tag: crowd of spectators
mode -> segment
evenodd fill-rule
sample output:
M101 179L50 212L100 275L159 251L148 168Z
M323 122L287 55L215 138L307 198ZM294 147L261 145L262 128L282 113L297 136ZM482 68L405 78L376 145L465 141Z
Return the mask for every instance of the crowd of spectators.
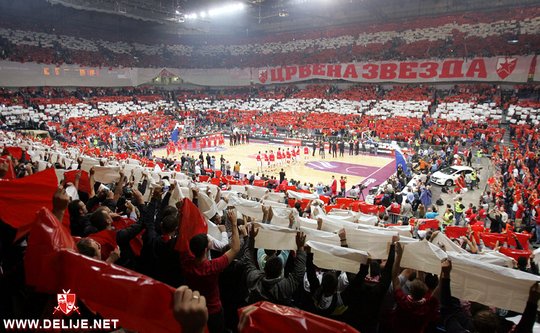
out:
M426 87L406 88L398 86L388 90L378 86L352 86L340 89L330 85L312 85L300 90L293 85L272 89L239 89L214 92L206 91L164 91L153 88L134 88L112 89L88 88L71 90L47 88L4 89L0 91L2 113L1 118L4 128L38 129L50 131L55 138L65 142L83 142L93 148L101 147L118 151L137 151L145 156L151 156L150 148L162 146L168 142L172 131L180 126L182 136L189 137L215 132L229 133L236 129L259 137L283 136L319 140L343 139L348 142L362 138L363 132L384 142L397 141L405 142L409 147L414 143L440 145L457 142L475 142L485 146L503 140L505 129L501 124L504 115L510 124L509 132L511 137L533 136L537 133L526 124L535 125L538 121L537 93L534 89L524 96L522 90L530 90L530 86L518 87L513 91L504 91L491 85L470 85L456 86L449 90L438 90ZM192 119L190 126L184 126L186 119Z
M524 311L517 326L508 320L515 312L497 310L472 302L470 312L452 296L456 291L462 301L478 299L450 282L450 275L459 280L466 278L462 266L453 274L452 265L467 263L454 252L473 260L475 269L486 267L495 275L501 270L511 270L517 280L527 279L538 270L529 248L530 231L538 224L538 139L523 135L515 139L527 152L495 144L487 152L497 170L477 207L452 209L456 226L430 223L438 209L431 195L428 172L418 179L414 185L406 187L410 177L401 168L377 194L363 201L348 197L345 191L321 196L286 178L270 191L254 182L234 183L212 170L209 175L219 181L214 185L176 171L174 161L156 161L160 172L139 155L110 155L106 151L82 150L85 145L77 140L61 148L50 141L32 142L18 134L1 132L5 146L0 172L5 183L39 174L39 160L51 162L64 179L63 186L53 194L52 213L60 222L68 210L70 231L77 244L75 251L92 259L80 267L90 267L95 259L139 272L175 288L183 284L176 293L190 293L189 300L205 299L188 317L181 310L183 298L175 300L176 318L184 328L208 326L210 332L236 331L239 323L238 308L262 301L294 307L346 323L362 332L434 332L443 327L447 332L460 332L465 329L486 332L531 332L540 295L537 284L531 287L526 304L521 303L515 311ZM19 290L26 290L23 274L25 235L14 243L16 219L9 217L2 223L2 254L3 289L9 297L1 298L6 317L40 315L50 304L43 296L31 291L21 303ZM432 167L419 162L420 157L430 162L430 155L449 164L471 163L454 154L465 147L471 155L474 146L457 142L438 151L412 146L409 163L423 170ZM410 260L421 242L430 242L446 251L449 258L435 269L421 264L425 259ZM346 257L353 258L353 267L331 268ZM80 305L84 316L93 316L85 308L101 313L84 301ZM196 232L187 225L198 228L208 223L208 231ZM455 238L456 227L466 232ZM329 254L335 257L330 261L322 259ZM516 285L508 284L506 288L515 291ZM491 243L492 237L498 237L499 243ZM348 254L341 258L336 249ZM479 264L483 258L492 262ZM493 298L485 297L490 306ZM116 164L125 165L123 172ZM25 209L34 209L29 202ZM500 225L497 231L489 226ZM425 125L420 124L420 136Z
M36 62L50 64L76 64L99 67L152 67L209 68L258 67L313 63L328 63L373 60L383 60L489 56L504 54L518 55L535 53L539 35L538 26L538 7L520 8L502 12L470 13L465 16L458 15L416 19L404 22L329 28L325 31L284 33L255 39L230 38L200 42L194 41L177 44L170 43L156 45L136 42L114 41L92 36L76 36L60 34L55 31L33 31L24 26L19 29L15 23L0 29L1 58L21 62ZM508 38L514 38L519 30L519 44L508 44Z

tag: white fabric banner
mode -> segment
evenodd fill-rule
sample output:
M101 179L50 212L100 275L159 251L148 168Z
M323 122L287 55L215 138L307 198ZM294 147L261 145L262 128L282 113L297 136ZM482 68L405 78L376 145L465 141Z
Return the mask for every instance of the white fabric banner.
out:
M237 211L241 214L254 218L257 221L261 221L263 217L262 207L261 203L249 200L244 199L236 196L229 196L229 205L236 207Z
M210 221L207 221L208 229L208 230L207 234L218 240L221 240L222 236L221 232L219 229L217 225Z
M373 215L363 214L365 213L358 212L357 215L358 223L363 224L372 225L372 226L376 225L378 221L378 217Z
M302 227L317 230L318 225L317 224L317 220L302 217L298 217L298 219L297 220L301 228ZM321 231L323 231L322 229Z
M230 190L241 194L246 194L246 186L244 185L231 185L230 188Z
M448 256L452 262L451 283L452 296L459 298L477 302L486 305L514 311L522 313L525 307L528 298L529 290L533 283L540 280L539 276L534 275L510 268L502 267L459 256L449 253Z
M301 226L300 231L306 233L306 241L313 241L317 242L336 246L340 246L340 239L338 235L334 233L327 232Z
M259 228L258 233L255 239L255 247L259 249L284 250L297 250L296 239L296 231L292 229L284 227L273 225L257 223L254 225Z
M273 216L271 221L269 222L273 225L276 225L285 227L289 227L290 222L289 220L289 216L292 211L294 215L294 210L291 208L285 208L273 207L272 210L273 212Z
M345 221L352 222L357 222L358 218L357 214L355 212L347 210L339 209L332 209L326 216L331 217Z
M364 229L346 229L347 244L351 248L368 252L372 259L387 259L389 247L392 241L392 237L398 234L396 231L388 231Z
M391 226L384 228L387 230L396 231L398 232L400 236L411 237L412 235L410 226Z
M325 269L343 271L356 274L360 270L360 265L366 263L369 256L367 252L343 247L326 244L314 241L308 241L306 245L310 246L313 257L314 263L317 267Z
M467 258L495 265L504 267L513 268L514 266L514 259L496 251L487 251L489 252L478 253L480 254L462 253L453 253L454 256Z
M248 197L259 199L262 199L265 195L265 194L269 192L269 189L267 188L256 186L246 185L246 190Z
M285 208L289 207L289 206L283 203L275 202L276 201L263 200L262 202L264 206L280 208Z
M448 257L444 251L437 246L427 241L419 241L421 242L409 243L404 243L404 250L401 262L401 267L408 268L439 275L441 270L441 262Z
M264 198L263 199L270 201L278 202L280 203L284 203L285 195L285 193L281 192L268 192Z
M100 182L106 184L113 183L117 182L120 178L120 167L116 166L94 166L94 177L95 181Z
M141 180L143 176L144 168L140 166L132 164L126 164L123 166L124 174L130 179L132 175L134 179L134 183L139 183Z
M202 191L198 193L198 207L201 212L206 218L210 219L216 215L217 214L223 212L218 212L217 206L215 202L204 192L203 193Z
M458 246L458 245L451 240L444 234L442 232L438 232L435 236L436 237L431 237L430 242L431 242L441 248L445 251L448 252L463 253L467 253L467 251Z
M81 169L85 171L89 172L90 170L93 166L99 165L99 164L98 160L90 157L84 156L82 157L83 161L81 165Z
M315 193L303 193L290 190L287 190L287 196L290 198L298 200L306 199L309 200L314 200L319 199L319 196Z
M325 215L327 216L318 216L323 220L322 229L322 230L331 232L335 232L342 228L351 229L357 229L359 225L356 223L351 222L347 221L335 216Z
M223 191L221 191L221 197L224 199L229 200L231 196L239 197L238 196L238 192L233 191L229 191L225 190Z

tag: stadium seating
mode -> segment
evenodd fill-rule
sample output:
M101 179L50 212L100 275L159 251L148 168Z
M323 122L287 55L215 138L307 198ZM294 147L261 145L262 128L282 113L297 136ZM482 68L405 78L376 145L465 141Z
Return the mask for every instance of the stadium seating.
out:
M4 56L9 59L22 62L32 61L50 64L55 63L70 63L96 66L151 67L190 67L195 68L234 67L259 67L263 66L325 62L347 62L351 61L443 57L464 57L506 54L529 54L535 51L532 47L539 38L540 15L538 7L524 11L519 9L494 13L472 13L466 16L447 16L375 25L358 25L329 29L319 32L303 32L278 34L260 38L224 39L202 43L196 40L185 44L170 43L155 45L146 41L136 42L112 41L103 36L71 36L66 34L32 31L27 28L8 25L0 29L0 41L12 46ZM519 29L521 44L515 45L507 43L507 37Z

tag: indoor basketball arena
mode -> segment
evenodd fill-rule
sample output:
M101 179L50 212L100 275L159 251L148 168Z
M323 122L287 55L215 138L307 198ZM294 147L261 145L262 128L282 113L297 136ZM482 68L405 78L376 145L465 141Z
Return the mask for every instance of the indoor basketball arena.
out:
M0 0L0 331L16 332L267 333L521 333L540 332L538 305L540 298L540 73L540 1L531 0Z

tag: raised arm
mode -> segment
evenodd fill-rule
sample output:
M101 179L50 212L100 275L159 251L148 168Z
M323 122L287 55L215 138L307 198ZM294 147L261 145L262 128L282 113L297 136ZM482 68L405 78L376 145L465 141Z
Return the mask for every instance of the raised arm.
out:
M232 235L230 244L231 248L224 255L227 256L229 264L233 261L240 250L240 244L238 228L237 221L237 215L236 210L232 209L227 210L228 217L231 223L232 231Z
M251 223L248 227L248 238L247 242L248 244L243 256L242 261L245 266L247 277L247 281L250 281L250 275L254 272L259 271L256 263L257 261L255 257L254 251L254 247L255 239L258 233L258 229Z
M124 179L125 177L123 171L120 171L120 178L116 185L114 193L113 200L115 203L116 204L121 196L122 194L124 183Z
M540 287L539 282L535 282L530 289L529 295L526 306L521 319L514 331L514 333L528 333L533 331L533 327L535 322L538 302L540 298Z
M62 187L59 187L54 194L52 199L53 205L53 210L52 212L55 217L61 222L63 219L66 210L69 203L69 197L66 192Z
M395 259L395 254L397 245L396 245L399 240L399 236L393 236L392 243L390 247L388 256L387 261L384 268L381 273L380 290L386 292L388 289L392 280L392 276L394 263L396 258Z
M292 296L302 281L306 270L306 253L304 249L305 244L306 236L303 232L297 232L296 238L297 250L293 270L289 274L287 278L280 281L279 284L283 293Z
M399 280L400 268L401 260L403 253L403 246L401 243L397 242L395 245L396 258L393 266L392 275L392 282L394 291L401 289L401 284Z
M95 184L94 174L95 172L93 167L92 167L89 172L89 176L90 188L89 198L93 198L95 195L95 188L94 190Z
M306 273L307 278L310 285L310 293L313 295L316 290L320 287L320 283L316 275L316 271L315 266L313 262L313 255L314 254L310 253L309 248L307 248Z

